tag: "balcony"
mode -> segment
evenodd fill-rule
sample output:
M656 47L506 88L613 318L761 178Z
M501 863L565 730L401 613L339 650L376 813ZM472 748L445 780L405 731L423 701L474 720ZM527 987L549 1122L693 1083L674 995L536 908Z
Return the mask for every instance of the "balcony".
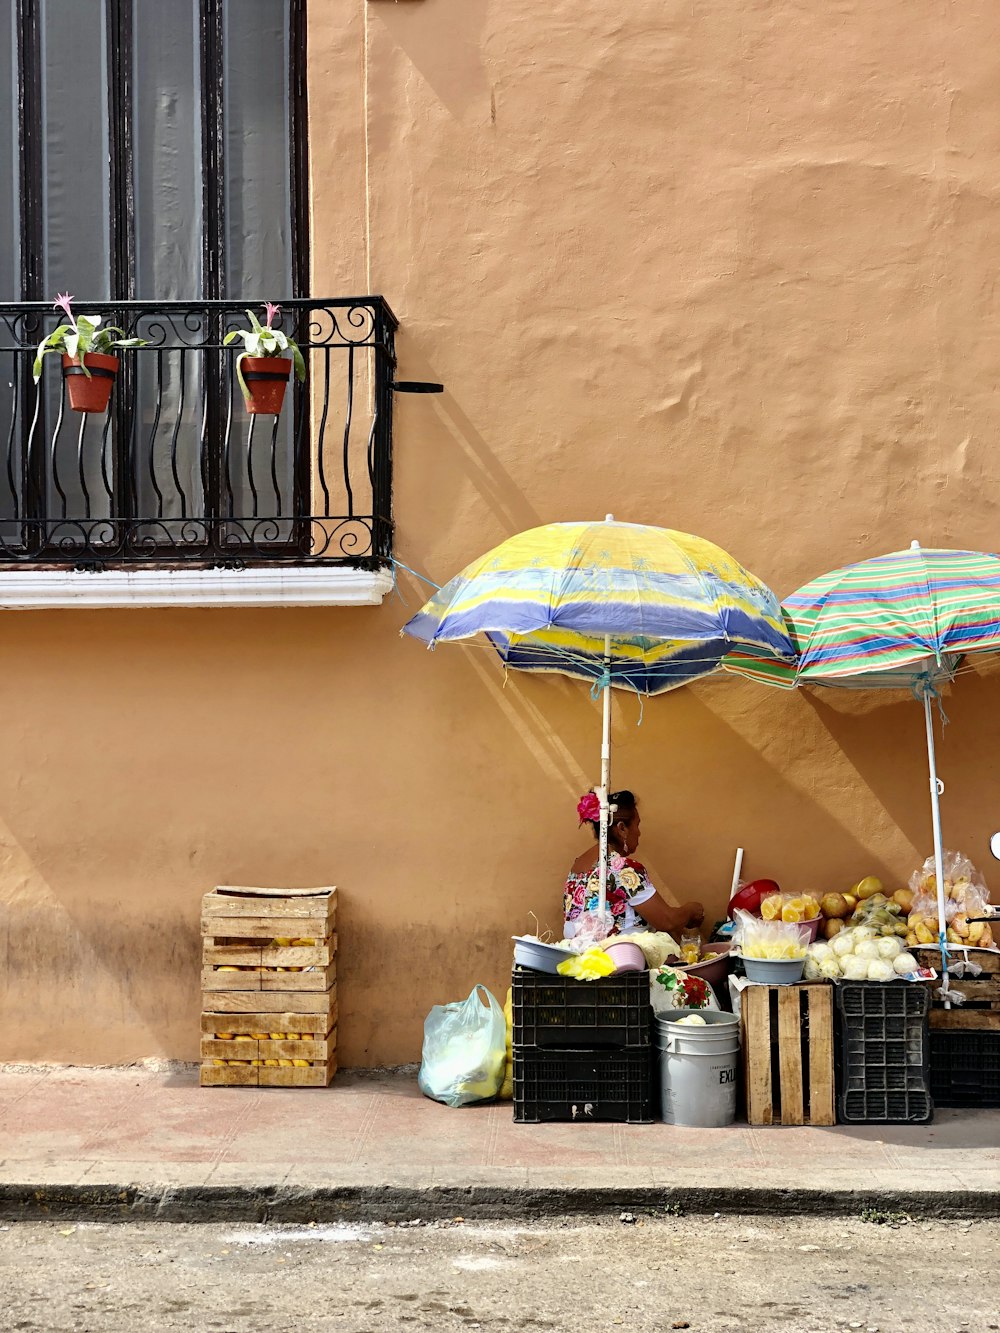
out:
M162 570L166 585L181 586L184 571L283 571L281 586L292 587L294 569L381 572L384 580L392 549L392 394L395 318L381 296L353 299L287 300L276 323L300 344L307 368L305 383L290 382L280 416L248 416L235 373L240 344L222 346L227 331L245 325L246 302L74 302L79 313L98 314L148 345L118 352L121 363L108 412L98 415L70 411L59 356L48 356L37 389L31 375L35 348L61 317L47 305L0 303L0 605L33 603L5 600L16 576L67 571L124 575Z

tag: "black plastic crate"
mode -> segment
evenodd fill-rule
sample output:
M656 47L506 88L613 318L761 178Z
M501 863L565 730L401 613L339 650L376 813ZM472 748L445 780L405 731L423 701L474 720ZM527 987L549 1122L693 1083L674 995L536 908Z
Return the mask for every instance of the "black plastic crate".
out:
M932 1029L930 1033L930 1083L932 1096L936 1104L947 1107L1000 1108L1000 1031L961 1029Z
M515 1048L564 1048L577 1050L600 1048L649 1048L651 1039L651 1012L649 975L646 971L626 973L593 981L584 981L516 968L512 978L513 1042Z
M615 1050L569 1050L553 1049L514 1049L514 1121L519 1123L558 1122L589 1122L651 1123L653 1119L653 1052L647 1048Z
M836 987L839 1019L838 1112L841 1123L926 1123L933 1118L933 1102L930 1089L928 1025L929 993L924 986L902 982L840 982Z

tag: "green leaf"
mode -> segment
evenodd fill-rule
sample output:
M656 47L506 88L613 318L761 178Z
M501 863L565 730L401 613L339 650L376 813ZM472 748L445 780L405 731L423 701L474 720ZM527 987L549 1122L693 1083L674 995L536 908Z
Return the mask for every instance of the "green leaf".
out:
M80 334L75 332L71 332L64 338L64 348L67 355L73 358L78 356L80 340Z
M273 342L276 348L282 351L287 350L289 345L287 336L282 332L278 330L273 330L272 333Z
M300 382L304 382L306 378L306 368L303 356L298 346L293 340L289 340L289 347L292 353L292 357L296 375Z
M242 373L242 362L250 353L245 351L237 359L236 365L237 375L245 400L249 402L251 395L248 387Z
M263 326L262 326L252 310L248 309L246 313L253 329L255 332L260 333L264 332Z
M245 331L237 329L234 329L225 335L223 339L223 345L227 346L233 343L236 339L243 338L245 339L247 335Z

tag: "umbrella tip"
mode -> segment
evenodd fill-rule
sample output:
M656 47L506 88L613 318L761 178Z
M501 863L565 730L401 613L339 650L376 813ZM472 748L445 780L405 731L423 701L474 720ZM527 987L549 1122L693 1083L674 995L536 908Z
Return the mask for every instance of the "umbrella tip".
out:
M614 515L610 513L606 515L605 522L614 522Z
M910 550L916 549L920 549L920 545L919 541L914 539L910 544Z

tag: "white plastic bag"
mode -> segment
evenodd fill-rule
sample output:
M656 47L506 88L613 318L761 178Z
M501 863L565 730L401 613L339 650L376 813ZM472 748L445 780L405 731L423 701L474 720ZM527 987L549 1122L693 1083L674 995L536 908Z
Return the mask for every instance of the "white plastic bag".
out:
M425 1021L421 1065L418 1080L419 1089L428 1097L454 1107L494 1098L499 1092L503 1083L506 1060L506 1025L503 1011L497 1000L485 987L475 986L466 1000L432 1008ZM485 996L485 1003L480 1001L479 991Z

